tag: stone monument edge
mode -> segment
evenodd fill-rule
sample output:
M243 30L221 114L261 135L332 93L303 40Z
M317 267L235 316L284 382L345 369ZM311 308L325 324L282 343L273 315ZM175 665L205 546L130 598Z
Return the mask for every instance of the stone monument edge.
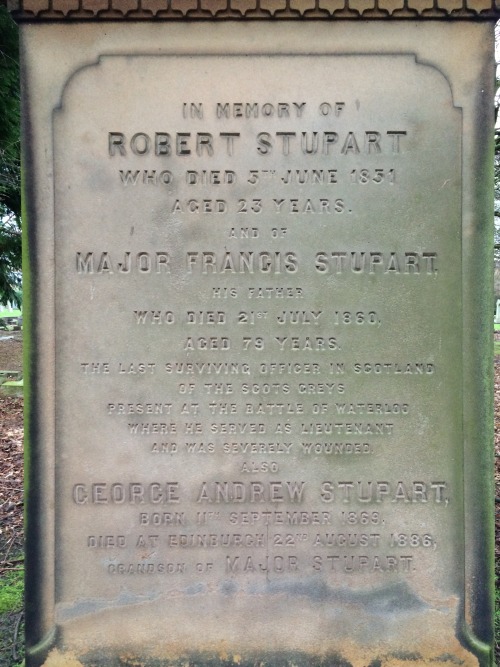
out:
M25 539L25 615L27 631L26 637L32 636L32 646L26 641L26 660L28 665L33 659L35 665L42 665L55 642L56 628L53 612L54 598L54 587L53 546L42 537L49 535L53 537L53 522L46 511L47 503L54 498L53 459L40 444L44 440L53 438L54 401L46 396L53 383L53 378L47 378L45 358L53 358L54 350L47 349L46 340L38 323L44 318L42 299L46 295L40 281L40 251L39 216L36 203L37 185L37 171L30 166L36 158L32 142L21 141L22 236L23 308L24 424L25 499L24 505ZM21 123L22 137L32 136L32 128L29 115L26 110L31 104L31 96L27 83L26 61L23 56L24 44L21 30L20 41L21 63L21 86L22 108ZM45 377L44 382L40 382L39 377ZM44 546L42 553L40 547L42 542Z
M7 0L7 7L16 21L95 21L202 20L356 20L401 20L408 19L431 20L497 20L500 16L500 2L496 0L464 0L459 8L454 0L433 0L432 4L424 6L417 0L346 0L342 7L327 0L204 0L194 4L189 0L135 0L131 3L126 0L112 0L108 2L96 3L91 0Z
M476 436L477 447L472 448L479 461L479 470L475 474L475 485L480 479L480 473L488 474L491 470L492 456L484 451L483 443L492 439L489 430L492 412L491 403L491 391L488 386L491 376L491 351L486 358L478 354L471 355L480 368L473 382L478 389L479 397L476 401L480 416L475 419L475 426L481 435ZM480 271L478 286L468 287L470 307L481 322L488 322L488 317L491 313L490 300L484 297L491 277L491 270L482 261L490 257L491 243L490 234L476 237L476 265ZM36 252L31 252L27 243L25 243L25 265L28 277L27 290L33 300L31 309L27 313L28 346L26 351L28 373L36 377L39 359L34 347L38 334L34 316L37 310L37 300L41 295L40 289L33 272ZM474 531L478 537L482 535L484 542L473 569L478 573L483 573L491 555L492 524L491 519L491 502L486 509L481 503L473 505L474 509L472 513L479 512L484 519ZM477 210L478 227L488 227L488 208L492 194L484 195L488 188L485 182L490 178L492 169L483 158L482 177L474 186L477 193L474 199L476 205L481 202L481 211ZM37 389L32 386L27 395L28 442L34 442L39 423L37 401ZM29 486L31 497L27 505L31 531L41 529L33 525L34 512L30 508L35 508L38 496L42 493L33 481L41 468L35 450L31 465ZM36 665L43 664L46 654L53 642L54 634L50 629L31 650L32 656L28 664ZM36 247L36 216L34 204L25 199L25 241L32 243L31 248ZM490 329L485 326L478 331L472 331L471 322L466 323L464 341L471 341L476 338L481 339L480 349L490 349ZM469 637L468 641L484 654L485 665L494 663L490 652L491 663L487 662L486 645L490 628L471 628L477 640ZM491 157L492 140L487 138L487 131L491 129L492 122L487 120L487 108L482 109L484 124L476 133L481 136L479 145L488 148L487 155ZM490 590L474 591L472 606L478 608L491 604ZM44 562L40 564L34 551L35 545L35 537L32 533L32 542L28 549L29 557L35 568L32 572L43 574ZM34 192L33 178L29 176L24 176L24 192ZM31 582L31 599L42 594L44 589L41 583L36 587L41 591L36 593ZM28 165L30 158L29 147L24 150L24 163ZM464 280L466 280L466 269L464 265ZM485 499L487 494L483 493L480 498ZM31 264L32 274L28 273ZM492 488L491 479L488 488ZM99 64L95 62L88 66Z
M476 121L474 125L472 142L481 149L474 154L474 168L478 175L469 185L475 205L471 223L474 230L470 245L463 253L463 339L464 397L471 397L471 402L464 401L464 485L473 497L464 496L466 508L469 502L469 513L465 512L465 538L478 546L477 550L466 557L466 601L465 618L468 625L468 637L472 644L483 644L483 649L494 640L493 620L495 603L494 553L495 547L495 534L494 515L495 509L493 424L494 416L493 393L494 377L494 361L491 330L491 315L494 311L493 272L493 227L491 223L491 212L493 208L494 122L488 101L494 94L494 62L485 63L480 75L485 94L476 96L475 105ZM474 587L472 583L478 577L483 577L484 587ZM489 45L484 44L485 52L494 50L493 34ZM468 221L463 220L463 234L467 233ZM480 499L474 489L482 487L483 491ZM491 651L491 665L495 664L495 652ZM477 525L472 525L471 516L477 517ZM471 275L477 275L475 282L467 278Z

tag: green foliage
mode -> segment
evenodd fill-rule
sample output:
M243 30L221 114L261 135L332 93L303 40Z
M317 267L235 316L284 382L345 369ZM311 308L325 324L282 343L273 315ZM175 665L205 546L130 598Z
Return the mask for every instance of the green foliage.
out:
M10 302L20 305L21 263L21 199L20 176L20 106L18 44L18 30L5 7L0 6L0 176L0 302Z
M1 164L0 201L2 206L19 218L21 213L20 184L20 121L20 95L19 91L20 83L19 75L18 40L18 30L5 7L0 6L0 117L2 121L0 125L0 156Z
M22 259L21 252L21 235L20 220L11 214L3 217L0 224L0 302L5 303L10 302L18 306L21 306L21 263Z
M0 613L3 613L20 611L23 607L24 577L24 568L21 568L9 571L6 575L2 577L2 585L0 589Z

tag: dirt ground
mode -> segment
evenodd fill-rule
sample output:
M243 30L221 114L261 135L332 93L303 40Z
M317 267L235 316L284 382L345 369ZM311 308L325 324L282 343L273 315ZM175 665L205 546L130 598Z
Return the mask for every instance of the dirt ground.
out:
M0 581L13 568L18 568L22 562L21 556L23 541L23 425L22 417L23 409L23 398L0 398ZM0 615L0 667L12 667L22 655L22 612L18 612L8 615ZM496 539L496 562L497 574L500 582L500 355L495 360L495 427ZM16 332L12 338L0 338L0 370L22 370L22 346L20 335ZM500 637L497 637L497 664L500 665Z
M0 397L0 585L12 572L23 568L22 550L23 546L23 398ZM0 667L13 667L23 658L23 613L21 608L9 613L0 614ZM0 370L22 370L22 343L20 334L5 334L0 334Z

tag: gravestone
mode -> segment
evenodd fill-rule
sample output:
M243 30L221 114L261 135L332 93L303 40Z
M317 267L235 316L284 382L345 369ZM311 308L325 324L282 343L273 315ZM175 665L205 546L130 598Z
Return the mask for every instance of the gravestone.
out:
M27 621L28 665L232 665L326 665L334 667L492 666L491 355L490 233L492 216L493 24L498 10L489 3L415 0L296 0L141 0L24 0L12 8L22 32L27 261L25 327L30 331L27 401L28 474Z

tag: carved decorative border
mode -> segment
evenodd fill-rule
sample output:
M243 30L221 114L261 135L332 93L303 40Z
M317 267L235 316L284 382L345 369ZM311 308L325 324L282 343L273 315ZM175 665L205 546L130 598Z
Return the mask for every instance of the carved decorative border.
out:
M17 21L127 20L244 19L429 19L500 19L500 0L8 0L8 7Z

